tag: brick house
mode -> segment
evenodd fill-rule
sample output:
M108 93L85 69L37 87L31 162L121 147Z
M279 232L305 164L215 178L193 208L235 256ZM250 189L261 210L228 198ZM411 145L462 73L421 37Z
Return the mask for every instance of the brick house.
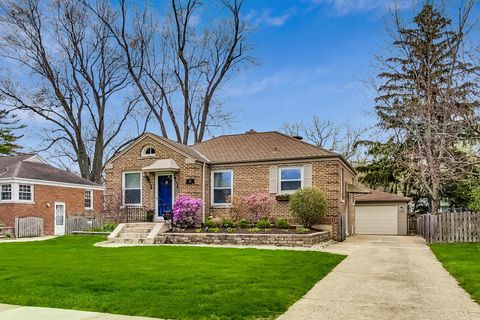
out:
M289 194L299 188L313 186L324 191L328 201L328 211L320 226L332 232L332 237L337 238L340 216L344 216L346 234L354 233L355 217L353 194L348 193L353 187L356 173L353 167L341 156L302 141L300 137L291 137L278 132L257 132L252 130L242 134L224 135L191 146L187 146L151 133L143 134L110 159L106 166L106 197L120 195L124 206L139 206L155 211L155 220L161 220L164 212L171 210L176 195L180 193L203 199L202 218L204 222L209 216L218 217L228 216L231 208L230 196L245 196L255 192L269 192L274 199L273 218L285 218L293 220L288 208L288 202L277 195Z
M61 235L65 233L65 218L69 215L93 215L100 212L103 207L103 186L96 184L77 175L51 166L38 155L30 154L0 157L0 223L10 227L14 227L16 217L38 217L43 218L44 226L44 233L48 235Z

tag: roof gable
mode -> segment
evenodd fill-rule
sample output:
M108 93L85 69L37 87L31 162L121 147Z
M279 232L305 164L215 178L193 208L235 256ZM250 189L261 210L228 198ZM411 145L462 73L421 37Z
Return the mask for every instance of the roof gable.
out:
M155 140L173 150L181 154L186 157L192 158L199 161L204 162L209 162L208 160L195 150L190 147L174 141L157 135L149 132L146 132L138 137L133 141L109 159L106 164L113 163L117 159L124 154L133 147L140 143L149 137Z

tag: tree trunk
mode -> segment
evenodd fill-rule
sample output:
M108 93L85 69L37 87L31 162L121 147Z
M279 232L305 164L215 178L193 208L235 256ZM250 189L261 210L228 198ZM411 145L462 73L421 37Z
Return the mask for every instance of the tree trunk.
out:
M439 212L440 204L440 195L439 186L437 182L433 182L432 185L432 195L430 213L435 214Z

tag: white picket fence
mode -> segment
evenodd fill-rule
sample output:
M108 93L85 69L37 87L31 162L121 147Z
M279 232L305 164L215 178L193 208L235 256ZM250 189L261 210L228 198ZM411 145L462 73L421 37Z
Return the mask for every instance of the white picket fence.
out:
M36 217L15 217L15 237L17 238L30 237L43 236L44 226L43 219Z
M457 212L455 213L423 214L418 218L417 227L418 234L425 238L428 243L443 242L480 242L480 213L466 212Z
M89 218L82 216L70 216L66 218L65 223L65 230L66 234L70 234L75 231L84 231L93 228L99 228L103 226L104 222L103 218L101 217Z

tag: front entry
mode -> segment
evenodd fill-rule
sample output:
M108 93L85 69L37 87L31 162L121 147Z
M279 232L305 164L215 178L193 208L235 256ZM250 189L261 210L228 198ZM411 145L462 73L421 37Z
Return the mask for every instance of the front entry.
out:
M157 218L163 217L166 212L172 211L173 197L173 179L172 175L158 175L157 178Z
M64 235L65 233L65 203L61 202L55 202L54 205L54 235Z

